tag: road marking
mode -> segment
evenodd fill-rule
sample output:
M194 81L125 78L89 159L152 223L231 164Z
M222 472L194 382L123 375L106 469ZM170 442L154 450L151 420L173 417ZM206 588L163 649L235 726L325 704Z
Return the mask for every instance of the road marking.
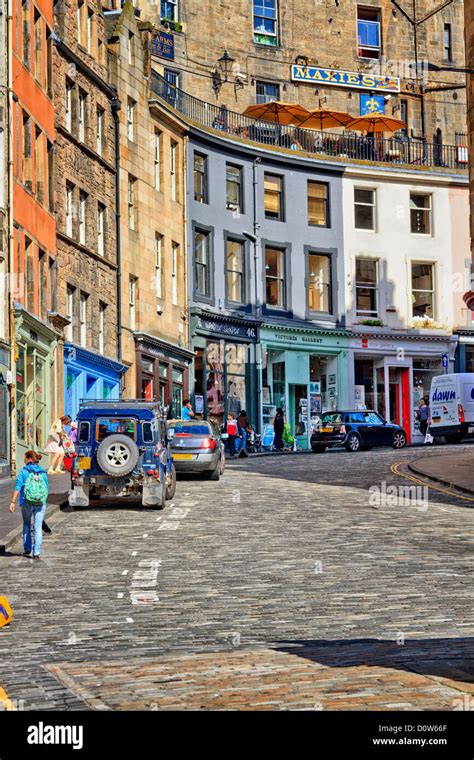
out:
M122 576L126 576L127 575L129 571L127 570L125 570L121 572Z
M3 710L10 711L15 711L15 708L12 701L11 701L6 692L1 686L0 688L0 705Z
M117 594L117 598L120 599L124 597L124 593L122 592L121 592Z
M133 623L134 621L134 619L133 618L127 617L126 620L127 623Z
M147 538L149 534L143 534L143 538L146 539Z
M391 465L391 472L399 476L403 477L412 481L428 487L433 490L450 496L459 499L471 502L474 502L474 497L470 497L461 495L449 489L443 488L432 484L428 481L424 481L418 478L399 471L398 468L405 463L401 462L402 463L396 463Z
M133 551L131 555L133 557L137 556L138 552L137 551Z

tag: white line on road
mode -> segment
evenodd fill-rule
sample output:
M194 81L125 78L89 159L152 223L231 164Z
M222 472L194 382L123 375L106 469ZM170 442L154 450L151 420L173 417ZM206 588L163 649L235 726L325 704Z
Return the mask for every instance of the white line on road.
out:
M125 570L121 572L122 576L126 576L127 575L129 571L127 570Z

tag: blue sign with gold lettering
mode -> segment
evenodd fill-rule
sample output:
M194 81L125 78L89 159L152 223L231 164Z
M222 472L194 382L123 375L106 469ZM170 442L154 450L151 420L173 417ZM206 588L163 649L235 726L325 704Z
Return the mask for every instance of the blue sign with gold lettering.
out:
M382 95L365 95L360 94L360 115L385 114L385 97Z
M395 77L388 77L369 73L344 71L337 69L328 69L310 66L292 65L291 70L291 77L292 81L310 82L316 85L328 85L363 90L377 91L389 93L400 93L400 79Z
M151 45L151 55L171 60L174 60L174 35L161 31L157 31L153 33Z

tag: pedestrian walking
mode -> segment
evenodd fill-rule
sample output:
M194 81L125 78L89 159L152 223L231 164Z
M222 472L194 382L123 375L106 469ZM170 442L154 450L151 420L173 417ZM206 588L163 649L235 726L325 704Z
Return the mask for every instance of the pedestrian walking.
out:
M280 406L276 410L276 414L273 423L274 431L275 435L274 440L274 448L279 451L283 449L283 437L284 423L285 423L283 410Z
M194 412L193 410L189 399L185 399L181 410L181 420L189 421L190 420L195 417L194 416Z
M235 443L238 436L238 429L237 422L233 413L229 413L227 420L228 447L230 456L233 457L236 452L236 447Z
M50 465L48 470L48 474L59 474L63 472L62 467L65 454L64 442L67 437L65 426L71 423L71 417L67 415L66 414L54 421L51 426L44 451L50 455Z
M20 495L20 504L23 521L23 556L30 556L33 550L33 559L39 559L41 554L43 521L46 509L46 504L49 487L47 472L39 465L42 455L30 449L25 455L24 464L17 477L9 508L10 512L14 513L17 496ZM32 544L32 519L33 521L33 540Z
M420 401L418 413L419 427L421 434L425 437L428 429L431 416L430 408L426 398L422 398Z
M239 450L240 448L239 456L248 456L247 451L247 444L249 427L250 427L249 419L245 410L241 410L239 415L237 418L238 433L239 439Z

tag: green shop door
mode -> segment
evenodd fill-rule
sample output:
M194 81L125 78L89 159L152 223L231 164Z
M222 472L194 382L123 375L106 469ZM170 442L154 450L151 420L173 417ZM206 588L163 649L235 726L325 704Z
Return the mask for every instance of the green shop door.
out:
M289 384L289 407L288 420L290 424L292 433L297 439L299 445L303 450L308 448L308 390L308 386L299 384Z

